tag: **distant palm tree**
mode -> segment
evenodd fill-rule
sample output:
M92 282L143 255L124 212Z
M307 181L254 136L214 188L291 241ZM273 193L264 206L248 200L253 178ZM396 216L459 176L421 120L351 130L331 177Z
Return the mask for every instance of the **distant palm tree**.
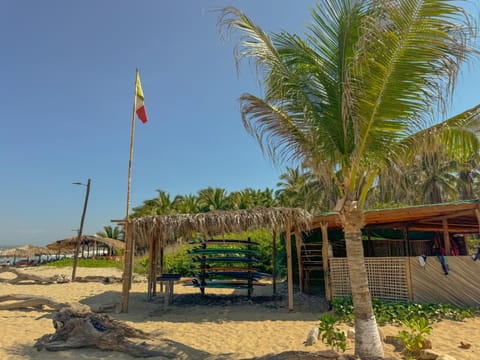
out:
M104 226L104 230L96 233L96 235L100 236L101 237L115 239L120 240L124 240L124 231L123 227L117 226L114 227L110 226Z
M447 103L461 63L475 52L467 45L473 34L471 18L452 1L444 0L324 0L312 12L313 22L305 39L286 32L268 35L239 10L231 7L224 9L219 20L221 30L239 30L240 36L236 49L237 61L246 58L254 62L264 89L263 97L245 93L240 97L242 118L246 130L257 139L262 149L277 163L291 160L310 167L320 182L331 182L336 186L338 199L334 210L339 212L345 236L355 319L355 353L362 358L382 358L383 350L372 306L362 245L362 232L366 200L377 179L380 171L424 147L441 143L445 152L452 158L460 160L478 150L478 140L473 127L478 127L478 117L453 118L446 124L429 124L434 106L440 109Z
M460 164L457 170L457 188L460 200L465 200L472 199L478 197L478 187L480 176L480 172L478 166L478 156L475 156L469 161L463 164Z
M255 207L261 207L266 208L275 207L279 205L274 193L273 189L271 189L267 187L263 190L256 190L255 195L255 199L254 203Z
M209 187L205 189L199 190L198 195L198 199L199 209L203 212L218 210L227 210L232 207L229 202L227 193L225 189Z
M243 190L230 193L229 197L229 202L232 206L233 209L246 209L255 207L255 203L256 201L257 195L256 191L250 188L248 188Z
M189 214L198 213L199 211L198 198L196 195L190 194L188 195L177 195L174 200L173 204L178 213L183 214Z
M142 205L134 208L133 209L133 217L149 216L160 215L166 215L175 213L174 202L170 198L170 194L162 190L157 189L158 197L144 201Z

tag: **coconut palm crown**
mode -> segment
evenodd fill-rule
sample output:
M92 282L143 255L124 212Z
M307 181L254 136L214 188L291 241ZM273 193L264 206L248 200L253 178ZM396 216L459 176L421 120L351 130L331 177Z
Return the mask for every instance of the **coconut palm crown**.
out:
M411 156L414 152L434 144L456 161L462 161L478 151L478 107L443 122L434 121L444 115L449 105L461 64L476 54L471 44L475 36L473 19L456 2L449 0L323 0L311 11L312 22L303 38L286 32L267 34L238 9L230 7L222 10L219 19L219 30L240 35L235 51L237 66L244 58L254 63L265 93L261 97L246 93L240 99L243 123L247 131L256 138L263 151L275 162L297 162L310 168L319 179L332 181L339 193L335 210L341 215L346 243L356 321L355 353L362 358L383 357L383 351L372 308L362 248L363 206L380 170L395 163L396 159Z

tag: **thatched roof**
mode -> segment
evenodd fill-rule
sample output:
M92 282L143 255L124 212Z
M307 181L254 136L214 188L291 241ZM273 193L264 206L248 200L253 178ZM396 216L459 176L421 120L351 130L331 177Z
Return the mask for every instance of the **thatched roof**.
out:
M148 216L131 220L131 230L137 245L147 247L149 239L155 239L166 245L176 242L179 237L187 241L196 235L212 236L247 231L265 228L284 232L289 223L293 229L304 231L309 230L312 216L306 211L298 208L257 208L252 209L229 211L213 211L204 213L171 215Z
M49 249L45 247L38 246L32 245L25 245L17 247L0 251L0 257L27 257L27 258L36 256L45 255L51 255L53 252Z
M409 230L422 231L443 231L445 221L447 225L449 232L464 233L480 233L480 199L469 200L446 203L423 205L391 209L369 210L365 211L365 229L381 228L386 229L401 229L407 226ZM329 229L341 229L342 226L339 214L334 212L322 213L315 215L313 219L312 228L319 228L321 223L327 223Z
M96 243L100 243L116 249L125 249L125 243L119 240L110 238L106 238L98 236L86 235L82 235L80 245L91 245L96 242ZM70 237L65 239L59 240L47 245L47 248L55 250L64 249L68 249L73 250L75 247L77 239L77 235L73 237Z

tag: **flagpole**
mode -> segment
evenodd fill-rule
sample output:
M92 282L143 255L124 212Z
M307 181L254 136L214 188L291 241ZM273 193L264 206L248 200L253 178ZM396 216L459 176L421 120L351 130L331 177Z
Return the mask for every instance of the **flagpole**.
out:
M129 235L129 214L130 204L131 182L132 163L134 143L135 121L135 114L137 97L137 93L138 69L136 69L134 102L133 107L131 128L130 151L129 159L128 178L127 197L125 221L125 233L124 237L125 241L124 267L122 293L122 312L128 312L129 292L131 288L131 283L133 271L134 251L134 240Z

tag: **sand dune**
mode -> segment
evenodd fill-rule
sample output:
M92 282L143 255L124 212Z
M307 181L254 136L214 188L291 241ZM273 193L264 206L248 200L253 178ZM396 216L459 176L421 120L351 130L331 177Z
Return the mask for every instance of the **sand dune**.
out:
M286 296L276 300L271 299L271 286L257 288L251 301L247 299L244 292L237 293L228 289L207 290L207 297L201 297L199 291L191 286L175 285L175 303L165 308L161 293L149 303L146 298L146 282L133 282L128 313L110 314L132 326L154 334L159 339L168 340L169 348L178 354L177 359L212 360L225 360L248 359L292 351L303 351L316 352L330 349L322 342L306 347L304 342L310 329L316 325L321 314L327 307L320 297L295 294L295 311L289 311L286 302ZM58 352L38 351L33 347L35 340L45 334L54 332L50 315L51 311L31 310L0 311L0 359L131 359L130 355L85 348ZM40 285L29 284L15 285L0 283L0 295L13 294L27 294L47 296L61 302L79 302L90 305L96 303L120 303L122 287L120 283L103 284L99 282ZM480 317L461 322L443 321L435 324L431 338L434 352L451 355L458 360L469 360L480 359ZM79 268L76 276L121 276L119 270ZM71 268L34 267L23 270L40 275L71 274ZM393 359L403 359L393 345L385 344L386 357ZM384 335L398 335L399 327L386 326L381 328ZM353 354L353 342L349 340L346 354ZM472 345L468 350L459 347L461 341ZM9 274L0 274L1 278L7 278ZM284 292L282 283L278 288Z

